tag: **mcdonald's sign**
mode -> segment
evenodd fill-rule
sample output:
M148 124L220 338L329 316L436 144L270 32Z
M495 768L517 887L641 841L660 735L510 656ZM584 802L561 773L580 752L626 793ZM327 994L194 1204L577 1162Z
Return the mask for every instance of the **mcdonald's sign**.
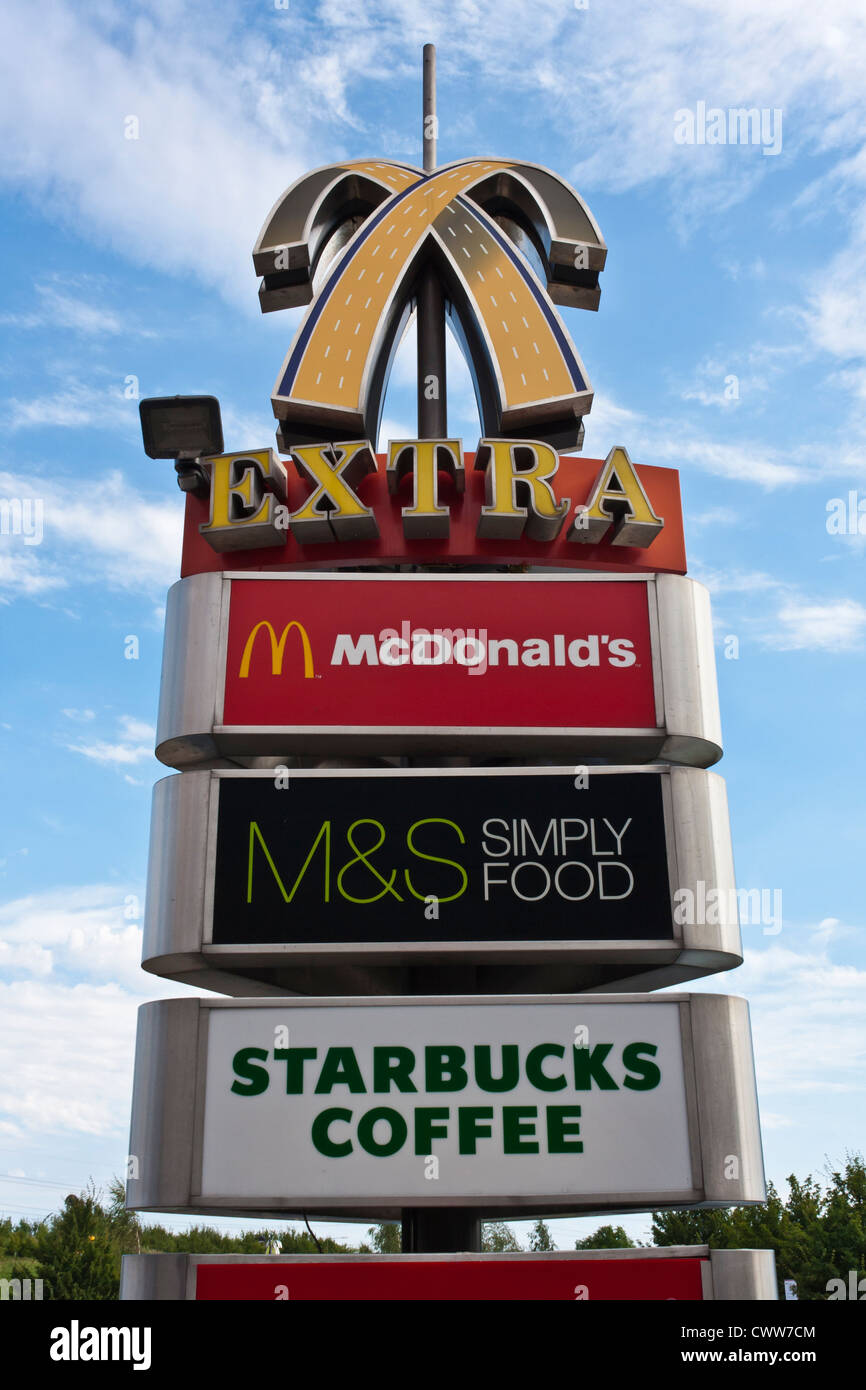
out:
M303 670L305 679L312 679L315 675L312 651L307 631L302 624L294 620L287 623L282 630L281 637L277 639L275 629L269 621L264 620L255 624L251 631L244 647L238 674L241 679L249 677L252 657L257 635L261 630L268 633L270 641L271 663L271 673L276 676L282 673L285 648L288 635L292 630L296 630L300 639L303 658Z
M715 668L708 597L701 585L680 576L596 575L250 574L196 575L180 581L170 590L156 756L172 767L198 766L212 758L290 753L321 754L447 751L601 756L627 761L667 760L708 767L722 755L715 684L704 675Z

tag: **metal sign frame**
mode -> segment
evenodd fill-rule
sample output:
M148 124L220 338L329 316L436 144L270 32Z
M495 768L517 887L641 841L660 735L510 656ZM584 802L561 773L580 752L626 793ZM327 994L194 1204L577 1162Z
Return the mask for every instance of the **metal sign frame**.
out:
M650 940L628 939L545 940L543 907L528 908L526 940L443 940L448 911L430 925L428 940L343 942L214 943L213 920L220 787L226 779L274 781L269 770L189 772L161 779L154 787L142 966L153 974L234 995L287 993L348 994L358 991L362 981L373 994L410 992L414 971L429 965L462 972L474 967L472 991L649 989L678 984L742 964L742 947L737 920L682 925L674 919L675 892L702 882L721 893L723 902L736 901L725 782L718 774L698 769L651 765L639 767L591 767L588 779L637 775L660 778L673 936ZM485 781L503 777L539 779L526 785L534 807L547 779L574 778L574 768L508 767L468 769L291 769L288 796L302 796L304 783L330 781L338 799L340 779ZM583 792L574 790L576 814Z
M460 998L242 999L191 998L156 1001L139 1007L130 1149L136 1174L127 1180L128 1209L195 1214L292 1216L309 1215L399 1221L405 1208L461 1208L482 1216L629 1212L667 1208L761 1204L766 1197L748 1008L745 998L701 993L657 995L624 994L606 998L592 995L464 996ZM532 1007L569 1006L589 1017L593 1008L631 1005L678 1008L692 1184L683 1190L576 1193L563 1200L540 1192L482 1198L429 1192L391 1193L388 1202L353 1191L324 1198L320 1192L270 1193L267 1197L243 1199L232 1193L202 1193L209 1018L212 1010L268 1010L282 1023L303 1009L464 1008L471 1011L499 1004L522 1010Z
M168 594L156 751L161 762L178 769L243 765L243 760L263 755L300 753L311 755L454 753L489 755L591 757L643 763L657 759L705 767L721 758L722 748L709 595L704 586L680 575L547 574L511 575L352 574L226 572L192 575L173 585ZM304 725L250 726L224 724L223 717L231 585L256 582L374 585L383 582L409 585L490 583L501 585L639 584L647 594L655 701L656 726L637 728L435 726ZM539 606L545 601L540 587Z
M202 1266L273 1267L274 1273L323 1265L358 1266L360 1275L371 1266L385 1264L410 1269L413 1264L474 1264L483 1291L485 1265L506 1263L510 1266L532 1266L540 1262L575 1264L629 1264L640 1261L663 1265L668 1261L700 1260L703 1301L778 1300L773 1250L727 1250L700 1245L625 1249L537 1252L366 1255L360 1254L301 1255L292 1253L275 1255L158 1253L126 1254L122 1257L120 1300L151 1300L197 1301L197 1273ZM590 1288L588 1301L593 1301Z

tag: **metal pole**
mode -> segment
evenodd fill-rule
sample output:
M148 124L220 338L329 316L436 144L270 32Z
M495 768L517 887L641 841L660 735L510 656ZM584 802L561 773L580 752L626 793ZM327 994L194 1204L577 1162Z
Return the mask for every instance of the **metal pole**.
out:
M429 265L421 273L416 290L418 391L418 438L447 438L445 331L445 303L441 283ZM412 1208L401 1211L402 1249L408 1253L443 1253L481 1250L481 1223L478 1213L469 1208ZM422 138L424 172L435 171L437 144L436 93L435 89L436 53L434 44L425 44L423 51L423 115ZM436 993L436 967L420 972L413 984L413 992ZM471 993L472 982L467 979L461 983ZM452 979L450 989L456 988Z
M430 266L421 271L416 291L417 335L417 414L419 438L447 438L445 303L441 285ZM423 84L422 129L423 168L426 173L434 172L436 165L438 128L436 110L436 45L426 44L423 50Z
M425 44L423 50L423 128L422 133L423 167L425 173L433 172L436 166L438 133L436 117L436 49L434 44Z

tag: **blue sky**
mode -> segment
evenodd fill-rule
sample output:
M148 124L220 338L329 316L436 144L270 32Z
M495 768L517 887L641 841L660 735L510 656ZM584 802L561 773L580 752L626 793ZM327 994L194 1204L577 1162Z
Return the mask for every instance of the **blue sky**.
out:
M183 992L138 970L151 784L162 772L152 755L165 591L178 575L182 501L171 466L144 458L130 377L144 396L205 391L221 398L227 448L262 447L274 442L269 392L300 315L260 314L250 251L276 196L306 169L347 157L378 155L420 163L420 53L425 40L439 44L439 161L496 154L544 164L569 179L588 201L609 246L599 313L562 311L596 392L583 452L597 458L622 443L635 461L680 468L690 572L713 591L727 780L739 885L782 891L782 931L745 926L746 965L705 985L746 994L751 1002L768 1174L779 1183L862 1149L866 968L863 945L865 514L859 536L828 532L831 499L866 501L866 18L858 1L733 3L539 0L483 4L411 0L235 5L219 3L6 3L0 23L0 233L7 270L0 289L0 498L42 499L44 536L0 535L3 700L0 709L0 1208L12 1214L42 1214L93 1177L102 1183L125 1166L136 1006L146 998ZM757 106L774 115L782 145L679 143L676 113ZM414 434L412 343L404 343L387 400L383 437ZM467 375L452 351L449 425L473 449L478 427ZM596 1222L556 1223L561 1246ZM123 656L129 635L139 638L139 660ZM725 659L725 637L738 638L738 659Z

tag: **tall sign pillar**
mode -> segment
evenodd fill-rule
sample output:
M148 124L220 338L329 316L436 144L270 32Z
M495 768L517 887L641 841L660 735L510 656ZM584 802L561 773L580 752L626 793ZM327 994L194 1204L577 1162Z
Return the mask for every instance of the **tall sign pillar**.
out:
M636 463L619 444L598 460L577 458L593 389L555 305L596 310L607 246L585 201L552 171L516 160L469 158L438 166L434 48L424 48L423 169L372 157L315 170L285 192L270 211L253 252L262 311L308 305L271 392L278 443L225 454L217 427L204 434L220 452L192 459L189 441L178 474L187 496L181 578L168 595L156 754L173 772L154 787L143 963L147 970L224 996L159 1000L139 1010L127 1204L140 1211L401 1222L405 1263L386 1273L374 1258L264 1256L215 1270L204 1257L126 1256L122 1296L188 1298L353 1297L362 1282L393 1297L522 1296L529 1285L572 1299L575 1279L589 1279L590 1298L773 1298L769 1252L592 1252L578 1276L569 1259L481 1254L482 1220L762 1203L766 1200L747 1002L721 994L655 993L742 963L725 781L710 769L723 755L708 593L687 576L677 472ZM418 437L375 450L390 365L414 307L418 319ZM473 454L447 435L445 312L473 375L483 434ZM455 1282L421 1257L431 1253L465 1262Z

